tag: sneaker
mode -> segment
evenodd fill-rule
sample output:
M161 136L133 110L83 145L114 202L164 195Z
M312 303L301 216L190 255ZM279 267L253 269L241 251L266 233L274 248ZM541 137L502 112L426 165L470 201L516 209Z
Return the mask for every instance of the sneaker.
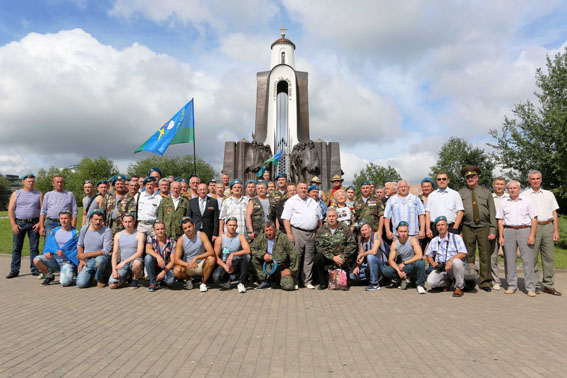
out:
M51 272L50 274L46 276L44 280L41 284L42 286L46 286L50 285L50 283L54 280L54 276Z
M156 285L154 284L150 284L150 285L147 290L150 292L155 292L156 290Z
M245 293L246 291L245 285L242 283L238 283L237 288L238 292L241 293Z
M185 282L185 288L186 290L190 290L193 289L193 284L191 279L190 279Z
M494 284L492 288L492 289L496 291L500 291L501 289L501 288L500 284Z
M298 290L299 289L299 285L295 284L294 287L295 290Z
M18 271L11 271L6 277L6 279L9 279L18 277L19 273Z
M134 279L132 279L132 280L129 287L131 288L129 289L138 289L138 280Z
M99 288L103 288L107 285L103 282L97 282L97 287Z
M208 291L208 289L205 283L201 283L199 288L200 292L204 292Z
M366 287L365 291L379 291L381 289L379 285L370 284L370 285Z
M304 286L308 289L312 289L311 290L315 289L315 286L310 283L308 283Z
M418 285L417 288L418 293L421 294L426 294L426 289L422 286Z
M536 293L531 291L528 291L527 295L530 297L536 297Z
M260 290L271 289L271 286L269 282L267 281L263 281L260 285L255 288L255 290Z
M512 294L516 293L517 289L506 289L505 292L505 294Z
M404 290L406 290L409 283L409 280L405 279L406 280L402 280L400 284L399 289Z

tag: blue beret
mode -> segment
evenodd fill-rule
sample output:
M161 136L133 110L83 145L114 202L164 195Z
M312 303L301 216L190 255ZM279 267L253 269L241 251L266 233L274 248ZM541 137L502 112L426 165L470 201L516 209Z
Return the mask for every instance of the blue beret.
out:
M308 192L311 192L313 190L317 190L319 189L317 185L311 185L310 187L309 185Z
M153 177L149 176L150 177L146 177L143 181L143 185L145 186L148 182L154 182L157 180Z
M241 184L242 186L242 181L239 179L234 179L230 182L229 187L231 190L235 184Z
M354 190L355 190L354 186L351 185L346 188L347 191L351 189Z
M436 226L436 224L440 221L444 221L447 222L447 218L444 216L440 216L436 218L434 222Z
M35 178L35 176L33 174L29 173L22 177L22 181L28 178Z
M245 186L246 186L250 183L252 182L252 183L256 184L256 180L250 179L245 182Z
M118 175L114 177L114 182L119 181L125 181L126 179L126 177L122 175Z
M282 177L287 179L287 174L285 173L281 173L276 176L276 180Z
M160 169L155 167L154 168L150 168L147 175L150 176L153 171L158 172L161 177L162 175L162 173Z
M106 180L101 180L97 182L96 184L97 188L100 184L108 184L108 181Z

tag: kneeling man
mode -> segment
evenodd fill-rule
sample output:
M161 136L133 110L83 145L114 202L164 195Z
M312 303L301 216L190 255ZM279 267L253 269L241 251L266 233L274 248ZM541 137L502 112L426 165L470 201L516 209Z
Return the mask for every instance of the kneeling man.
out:
M213 279L215 283L222 283L221 289L227 290L231 288L230 275L238 273L238 281L237 288L239 293L246 293L245 283L248 279L249 267L251 258L250 251L250 246L244 234L237 234L238 223L236 217L231 217L226 220L226 232L216 239L214 248L217 266L213 273Z
M428 261L434 269L427 278L427 282L431 288L444 287L446 288L450 286L450 279L455 278L455 288L453 294L454 297L462 297L464 285L465 265L463 261L467 254L467 250L461 237L448 232L449 227L445 216L439 216L435 221L435 226L440 234L432 239L427 249L426 254Z
M147 291L154 292L157 290L157 282L163 282L168 287L172 286L175 280L173 272L174 262L172 255L176 249L176 240L172 237L167 236L165 224L161 218L157 218L153 225L154 235L148 235L146 243L146 255L144 259L145 267L149 277L150 283Z
M59 220L60 226L51 230L47 237L44 248L44 254L34 258L33 262L37 269L46 276L41 285L48 286L54 279L53 272L60 271L60 283L63 287L71 285L75 272L76 267L72 260L77 261L77 245L78 237L76 229L71 224L72 220L70 211L64 210L59 213Z
M414 280L417 286L417 290L419 294L427 293L424 287L425 279L425 264L422 258L422 251L418 239L414 237L409 236L408 222L401 221L396 228L398 238L392 242L389 257L389 265L383 271L383 275L387 278L398 282L404 280L399 287L404 290L407 286L407 282L410 278Z
M207 236L204 232L196 231L194 223L190 217L183 217L180 223L184 233L177 241L176 251L174 255L174 274L176 278L186 280L185 288L189 290L193 289L192 276L202 276L202 280L200 286L200 291L205 293L208 289L206 283L210 276L215 266L215 260L213 248Z
M349 267L353 262L356 249L356 241L353 234L348 226L338 222L338 217L336 209L332 208L327 211L327 222L317 231L316 240L316 254L314 260L314 269L319 285L319 290L324 290L328 288L328 282L329 276L327 266L337 266L347 272Z
M114 247L112 257L112 273L109 282L110 289L117 289L131 276L132 280L129 288L138 289L138 280L141 276L143 272L143 262L142 257L144 249L145 234L135 228L135 219L133 213L127 213L122 216L122 224L126 229L117 233L114 239Z
M106 286L104 276L106 268L110 260L110 256L112 249L112 230L104 225L105 212L101 209L91 210L88 217L89 222L83 226L79 234L79 238L77 248L77 255L79 262L77 280L77 287L82 288L89 288L93 275L96 280L98 288L102 288Z
M275 224L271 221L264 222L264 233L259 235L252 244L252 252L253 258L252 262L258 277L261 282L256 290L270 289L272 283L279 285L281 289L288 291L295 290L295 282L293 277L297 275L299 267L299 259L296 248L287 235L277 230Z

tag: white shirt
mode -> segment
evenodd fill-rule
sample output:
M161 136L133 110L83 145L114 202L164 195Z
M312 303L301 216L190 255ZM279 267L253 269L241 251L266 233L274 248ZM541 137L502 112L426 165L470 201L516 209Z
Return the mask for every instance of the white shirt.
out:
M532 201L535 207L538 217L538 222L544 222L549 221L554 219L553 212L559 209L559 207L555 197L553 193L547 190L541 189L537 192L530 188L523 191L520 195L520 197L529 197Z
M497 210L501 201L504 199L509 198L509 194L505 192L501 195L500 196L495 193L492 193L493 201L494 201L495 209Z
M301 199L298 194L296 194L286 201L284 207L281 218L284 220L289 220L292 226L306 230L315 230L317 227L320 220L322 220L321 208L317 202L308 196L305 200Z
M507 226L527 226L531 225L531 220L538 215L537 214L535 206L529 197L519 197L516 201L509 198L503 199L500 203L497 209L496 218L499 219L503 219L503 224Z
M448 187L444 190L440 189L435 190L429 195L426 207L426 212L430 212L430 220L433 222L438 216L445 216L447 219L447 223L450 224L455 222L458 211L464 211L462 199L458 192Z
M155 192L151 196L147 192L143 192L139 194L138 209L138 221L152 221L156 219L158 214L158 209L162 198L161 195Z
M200 196L198 200L199 204L199 206L201 217L204 213L206 208L207 198L207 197L204 199L203 200Z
M174 210L178 210L177 209L181 196L179 196L176 198L172 196L171 197L173 202L174 208Z

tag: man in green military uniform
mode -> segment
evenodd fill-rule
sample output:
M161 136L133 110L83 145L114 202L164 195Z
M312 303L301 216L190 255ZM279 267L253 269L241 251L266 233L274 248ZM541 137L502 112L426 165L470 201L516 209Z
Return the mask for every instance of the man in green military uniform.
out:
M282 198L287 194L286 190L287 184L287 176L285 173L281 173L276 176L276 181L277 185L276 189L271 192L269 196L269 198L275 200L277 209L277 205Z
M459 191L464 207L464 214L462 224L462 235L467 251L467 263L473 267L475 263L475 252L478 245L479 257L479 270L480 280L479 287L489 293L492 289L491 260L491 241L495 239L497 230L496 211L491 191L486 188L478 186L478 182L481 171L478 167L471 165L467 165L461 169L461 174L466 178L467 186Z
M128 193L122 197L116 206L117 211L116 213L117 217L115 221L113 221L111 226L112 234L114 235L118 232L124 230L124 226L122 224L122 216L127 213L134 215L134 219L137 219L136 208L136 202L139 186L140 185L135 182L130 181L128 184Z
M246 219L246 223L248 230L248 234L247 234L249 241L251 241L258 237L263 231L265 222L269 220L274 220L275 212L272 205L276 200L267 197L267 184L264 180L260 180L256 185L257 196L250 199L247 206Z
M293 278L297 275L299 267L299 260L296 248L287 235L276 229L275 225L271 220L264 223L264 232L257 237L251 245L252 260L252 264L261 283L255 290L271 289L271 283L279 284L283 290L294 290L296 285ZM271 273L269 277L264 271L264 263L266 263L266 272ZM275 270L273 271L275 264Z
M125 183L126 180L124 176L120 175L114 177L114 185L115 189L113 193L109 193L104 203L104 209L106 217L105 225L111 229L113 236L124 229L122 225L122 215L120 203L125 199L128 193ZM134 211L135 209L135 202L134 204Z
M183 217L187 215L189 207L189 201L181 195L181 183L176 181L171 183L170 194L168 197L162 199L158 211L158 218L162 219L163 223L165 224L167 236L176 239L180 237L183 233L180 222Z
M360 187L362 195L361 197L355 201L354 210L355 223L358 224L361 220L365 220L371 227L374 232L382 230L384 209L382 202L371 191L371 185L369 181L363 181Z
M313 268L316 280L319 282L319 290L323 290L328 288L328 272L327 268L334 265L339 267L347 272L349 271L349 267L354 261L357 246L355 237L348 226L338 222L338 217L336 209L330 208L327 213L327 222L317 231L316 240L316 254L314 259Z

